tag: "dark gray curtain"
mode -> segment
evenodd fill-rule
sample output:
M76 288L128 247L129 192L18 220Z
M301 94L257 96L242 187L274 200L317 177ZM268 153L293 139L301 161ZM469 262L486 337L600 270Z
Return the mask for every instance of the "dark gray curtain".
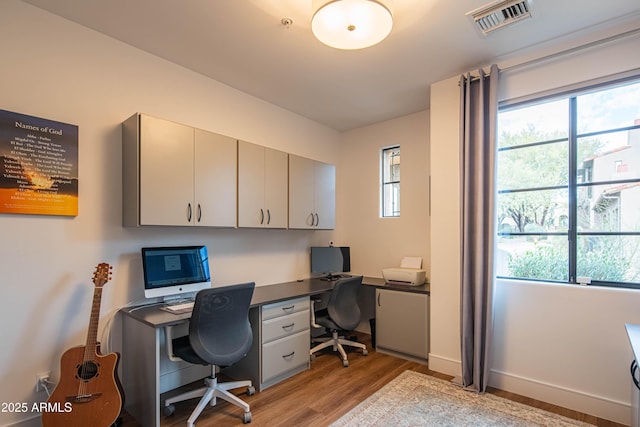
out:
M494 232L495 174L497 109L497 90L499 70L496 65L492 65L488 76L483 70L479 70L479 77L473 77L469 74L461 76L460 84L461 94L461 261L461 347L462 381L465 388L479 392L485 392L488 383L492 326L492 302L494 281L493 262Z

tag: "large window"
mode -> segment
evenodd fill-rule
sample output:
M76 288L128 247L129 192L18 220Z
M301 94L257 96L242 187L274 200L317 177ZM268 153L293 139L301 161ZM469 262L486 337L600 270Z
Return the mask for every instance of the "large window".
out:
M602 86L552 99L539 100L521 105L501 107L498 115L497 200L497 275L503 277L640 288L640 79Z
M381 188L381 217L400 217L400 146L395 146L382 149L381 155L382 159Z

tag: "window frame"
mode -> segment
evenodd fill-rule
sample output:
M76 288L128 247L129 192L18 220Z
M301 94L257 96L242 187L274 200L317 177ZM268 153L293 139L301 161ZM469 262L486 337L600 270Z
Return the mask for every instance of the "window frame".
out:
M625 131L640 130L640 123L628 126L609 128L602 130L580 133L577 129L578 117L577 100L580 95L609 90L618 87L640 83L640 74L605 81L601 81L590 86L583 86L549 95L545 94L539 97L532 97L513 103L505 102L499 103L498 114L509 111L559 100L568 100L568 136L566 137L513 146L496 147L497 154L511 150L540 146L547 144L567 142L568 146L568 181L566 185L556 185L509 189L499 189L499 183L496 179L496 196L519 192L529 192L566 189L568 193L568 224L567 231L545 231L535 232L503 231L497 226L496 237L507 236L566 236L568 240L568 281L498 275L500 279L520 280L566 284L577 284L578 251L579 237L592 236L604 237L613 236L640 236L640 231L578 231L579 216L578 207L580 188L586 188L589 193L599 185L619 185L640 183L640 177L625 179L615 179L603 181L594 181L587 174L594 172L589 170L580 171L578 153L579 141L585 138ZM611 287L640 289L640 282L621 282L601 280L592 280L591 285ZM496 221L499 213L496 208Z
M397 150L397 157L400 158L400 144L393 145L381 148L380 153L380 218L396 218L400 217L400 186L401 181L400 177L401 159L396 165L392 161L389 165L389 169L387 172L387 153ZM387 188L391 185L391 191L394 195L391 201L391 214L388 214L386 207L387 205ZM393 180L394 173L392 170L396 166L398 170L397 179ZM387 181L385 177L388 175L391 178Z

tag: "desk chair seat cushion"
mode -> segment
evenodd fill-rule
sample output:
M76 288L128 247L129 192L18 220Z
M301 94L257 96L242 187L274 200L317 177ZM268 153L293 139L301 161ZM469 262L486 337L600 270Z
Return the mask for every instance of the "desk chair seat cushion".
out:
M252 345L253 336L248 314L248 310L255 286L254 282L238 285L203 290L197 293L189 326L189 336L174 339L174 354L191 363L207 365L228 366L244 358Z

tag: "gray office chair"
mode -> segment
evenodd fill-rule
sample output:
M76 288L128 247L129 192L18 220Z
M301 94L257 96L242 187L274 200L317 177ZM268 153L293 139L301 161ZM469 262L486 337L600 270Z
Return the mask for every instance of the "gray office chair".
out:
M198 397L202 397L197 406L188 419L187 426L192 427L196 419L208 404L215 406L217 396L244 409L243 423L251 423L251 414L249 405L228 391L240 387L247 387L247 395L256 393L251 381L242 381L218 383L216 375L216 366L228 366L244 358L252 344L253 335L248 315L255 283L242 284L202 290L197 293L189 326L189 335L170 340L173 354L180 359L193 364L211 365L212 371L211 377L205 378L205 387L170 398L165 401L165 415L172 415L175 410L173 403Z
M323 342L310 350L311 359L315 358L315 353L332 345L334 351L338 351L341 355L344 367L348 367L349 364L346 353L343 347L345 345L362 349L362 353L366 356L368 352L364 344L345 339L344 336L340 336L338 332L352 331L357 327L360 322L360 309L357 302L357 294L362 281L362 276L353 276L353 277L337 280L330 294L328 303L326 309L320 310L316 313L312 312L312 323L314 327L323 327L331 334L331 338L314 338L313 342Z

